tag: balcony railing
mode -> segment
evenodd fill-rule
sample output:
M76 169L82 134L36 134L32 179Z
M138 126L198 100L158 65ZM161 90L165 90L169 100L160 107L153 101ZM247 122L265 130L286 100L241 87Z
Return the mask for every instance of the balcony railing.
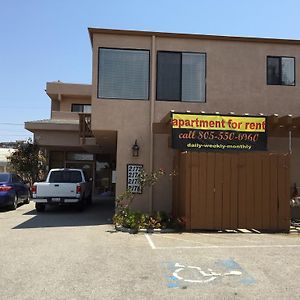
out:
M79 130L80 138L82 139L82 143L86 142L85 141L85 138L91 137L95 137L94 136L91 129L91 114L89 113L79 113Z

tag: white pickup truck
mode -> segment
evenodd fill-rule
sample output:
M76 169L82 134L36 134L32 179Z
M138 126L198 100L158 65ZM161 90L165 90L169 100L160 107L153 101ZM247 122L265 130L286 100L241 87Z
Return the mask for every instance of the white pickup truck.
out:
M83 210L87 204L91 203L92 191L92 184L90 180L88 182L85 178L83 171L80 169L51 169L49 173L45 182L38 182L33 184L32 189L32 196L37 212L41 212L45 210L46 204L49 205L76 204L79 210Z

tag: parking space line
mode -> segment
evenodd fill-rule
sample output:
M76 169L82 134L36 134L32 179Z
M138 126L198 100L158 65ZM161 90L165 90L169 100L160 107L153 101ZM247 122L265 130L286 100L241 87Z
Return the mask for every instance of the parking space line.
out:
M153 244L154 248L152 246L152 249L159 249L157 250L168 249L233 249L262 248L300 248L300 245L254 245L221 245L201 246L184 246L164 247L156 247L151 240L152 244Z
M149 235L147 234L145 234L145 236L149 244L152 249L156 249L156 247L153 242Z

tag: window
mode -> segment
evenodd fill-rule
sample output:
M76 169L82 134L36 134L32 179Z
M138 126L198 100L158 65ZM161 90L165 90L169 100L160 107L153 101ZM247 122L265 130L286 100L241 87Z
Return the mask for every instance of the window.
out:
M98 87L98 98L119 99L144 100L148 100L149 96L149 50L135 50L113 49L99 48L99 64Z
M72 152L68 152L67 155L67 160L77 160L81 161L88 160L92 161L94 159L94 155L89 153L80 153Z
M267 84L270 85L280 85L295 86L295 58L291 57L284 57L268 56L267 59Z
M82 182L82 178L81 173L80 171L52 171L50 175L49 182L52 183L77 183Z
M0 182L5 182L9 181L9 174L3 173L4 174L0 174Z
M157 99L160 100L180 101L195 102L205 102L206 86L206 53L171 52L159 51L157 54Z
M72 112L76 112L91 113L91 105L89 104L72 104L71 110Z

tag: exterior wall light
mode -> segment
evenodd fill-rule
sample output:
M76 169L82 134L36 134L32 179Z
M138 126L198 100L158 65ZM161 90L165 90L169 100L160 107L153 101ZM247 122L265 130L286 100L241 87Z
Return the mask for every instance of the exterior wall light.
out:
M132 147L132 155L133 157L137 157L139 156L139 152L140 148L138 144L137 145L137 140L135 140L135 142L133 146Z

